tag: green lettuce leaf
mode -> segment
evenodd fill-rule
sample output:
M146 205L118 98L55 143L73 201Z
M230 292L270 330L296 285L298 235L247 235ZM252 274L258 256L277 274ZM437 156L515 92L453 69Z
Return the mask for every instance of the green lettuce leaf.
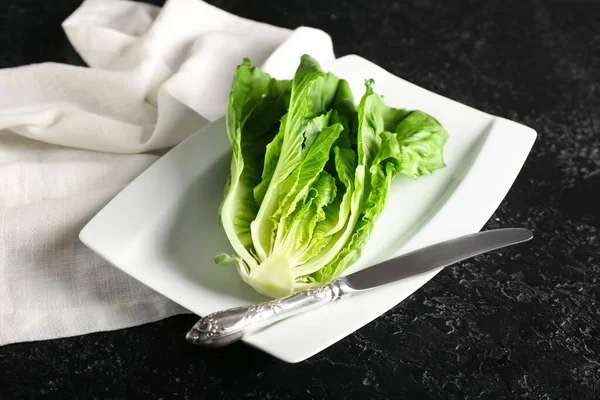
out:
M290 105L287 115L280 127L282 138L281 150L267 190L261 203L256 218L251 224L251 236L254 247L260 260L265 260L272 249L277 222L272 217L279 207L281 198L288 194L283 192L281 183L295 170L301 160L304 132L310 119L326 112L335 94L338 78L331 74L326 74L322 71L318 62L311 57L304 55L302 59L292 82Z
M272 142L279 128L279 120L288 110L292 82L275 80L258 68L250 66L250 60L246 59L236 70L228 104L226 119L227 130L232 146L231 172L225 189L224 198L219 211L221 223L235 251L249 266L256 265L256 261L252 254L254 252L250 226L259 209L254 197L253 189L261 179L262 161L265 156L266 144Z
M364 149L363 154L367 155L374 154L371 164L364 164L369 172L366 177L365 184L368 188L365 193L366 199L351 238L330 263L315 273L314 280L318 282L330 281L339 277L344 270L357 261L373 230L376 222L384 207L392 180L399 173L413 178L430 174L435 170L443 167L443 148L449 135L436 119L421 111L410 111L390 108L385 105L380 97L371 90L372 81L366 81L367 89L359 108L359 114L362 118L359 122L358 130L366 137L373 132L381 131L373 141L377 143L377 152ZM387 128L394 129L395 133L382 130ZM371 157L365 156L364 160L368 163Z
M231 255L221 254L214 258L220 264L236 264L242 279L259 292L271 297L280 297L313 286L331 282L359 258L385 205L393 179L399 174L413 179L444 167L443 150L449 135L436 119L422 111L398 109L387 106L381 97L373 91L373 80L365 80L365 92L357 107L348 82L322 70L318 62L304 54L292 81L278 81L250 65L247 60L236 69L227 114L227 128L233 151L230 176L220 211L222 224L235 252Z

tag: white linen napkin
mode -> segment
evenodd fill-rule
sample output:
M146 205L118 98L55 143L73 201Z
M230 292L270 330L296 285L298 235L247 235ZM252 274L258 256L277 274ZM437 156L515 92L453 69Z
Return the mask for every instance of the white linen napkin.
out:
M224 114L234 68L245 56L278 78L291 78L302 53L308 53L323 63L334 60L331 38L322 31L304 27L289 30L244 19L225 12L199 0L170 0L161 8L138 2L119 0L87 0L62 24L66 35L89 67L47 63L0 70L0 235L0 344L56 338L116 329L142 324L187 311L111 266L83 245L77 238L79 231L99 210L129 182L155 161L163 151Z

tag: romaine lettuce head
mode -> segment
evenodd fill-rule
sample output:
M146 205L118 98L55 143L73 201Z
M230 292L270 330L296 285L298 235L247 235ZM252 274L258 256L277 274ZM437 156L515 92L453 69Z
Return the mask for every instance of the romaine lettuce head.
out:
M365 92L357 107L348 82L322 70L318 62L308 55L304 55L292 81L274 79L246 60L236 68L227 110L227 130L232 146L231 170L219 212L222 225L236 254L218 254L214 260L220 264L235 264L242 279L259 292L270 297L281 297L313 286L327 283L335 279L358 259L385 204L390 185L394 177L399 174L414 178L431 173L444 166L443 149L449 135L437 120L423 112L389 108L373 90L373 81L367 79Z

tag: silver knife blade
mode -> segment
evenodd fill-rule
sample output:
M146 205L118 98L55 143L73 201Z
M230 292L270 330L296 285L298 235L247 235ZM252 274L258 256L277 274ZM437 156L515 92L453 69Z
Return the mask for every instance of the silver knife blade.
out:
M383 262L341 278L344 283L354 290L367 290L409 277L421 274L456 263L469 258L504 247L530 240L534 236L529 230L520 228L510 228L486 231L464 236L459 238L431 245Z

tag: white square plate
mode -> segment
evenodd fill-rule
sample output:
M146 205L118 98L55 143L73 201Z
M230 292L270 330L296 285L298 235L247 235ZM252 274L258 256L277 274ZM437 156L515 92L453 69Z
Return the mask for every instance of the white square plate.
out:
M225 182L229 172L230 146L222 118L188 138L151 166L120 193L86 225L80 234L80 239L109 262L153 289L200 316L222 309L265 300L239 279L234 269L214 265L213 258L216 253L233 251L218 221L218 211ZM479 231L498 207L516 178L536 138L536 132L529 127L484 113L433 93L392 75L378 66L357 56L345 56L323 67L349 81L357 101L364 92L364 78L374 78L374 90L383 95L389 106L422 110L436 117L447 129L450 137L445 149L446 167L418 180L399 177L395 179L385 208L361 259L345 273L350 273L397 255L440 241ZM435 275L439 270L370 291L283 321L245 338L245 342L287 362L299 362L326 348L379 316L406 298Z

